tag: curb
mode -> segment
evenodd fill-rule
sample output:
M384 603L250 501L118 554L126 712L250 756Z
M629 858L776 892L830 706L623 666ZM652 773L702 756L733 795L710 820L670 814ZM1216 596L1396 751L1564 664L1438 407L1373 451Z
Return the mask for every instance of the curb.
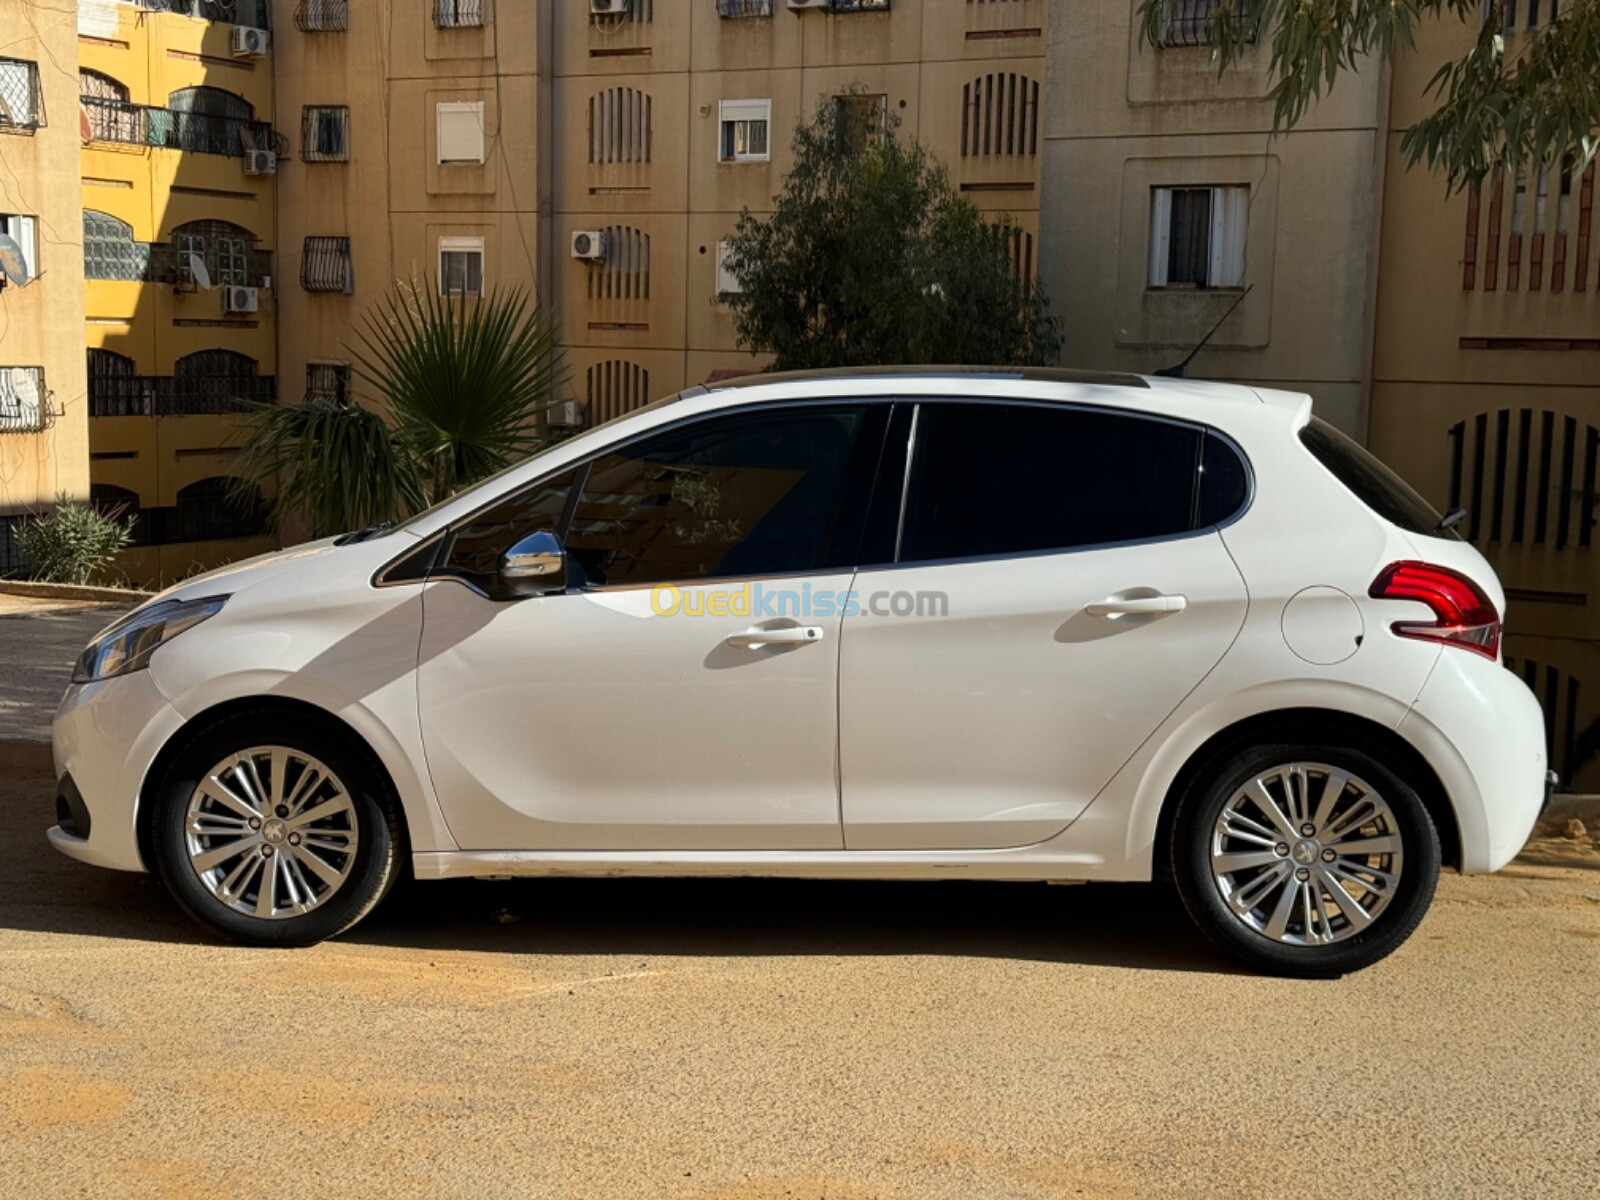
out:
M47 742L12 740L0 740L0 777L18 780L35 780L54 781L55 775L51 744Z
M89 601L98 601L104 603L137 603L150 598L154 593L140 590L84 585L73 585L23 581L0 580L0 593L32 598Z

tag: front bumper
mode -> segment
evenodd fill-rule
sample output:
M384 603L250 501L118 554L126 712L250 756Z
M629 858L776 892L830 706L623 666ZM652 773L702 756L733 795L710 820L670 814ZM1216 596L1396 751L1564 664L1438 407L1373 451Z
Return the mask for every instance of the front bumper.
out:
M91 865L130 871L148 870L139 851L136 824L139 798L150 767L160 749L183 724L183 718L157 689L148 671L141 671L96 683L71 685L64 696L53 726L53 751L59 787L74 787L87 820L72 819L69 829L57 824L46 833L51 845L68 856Z

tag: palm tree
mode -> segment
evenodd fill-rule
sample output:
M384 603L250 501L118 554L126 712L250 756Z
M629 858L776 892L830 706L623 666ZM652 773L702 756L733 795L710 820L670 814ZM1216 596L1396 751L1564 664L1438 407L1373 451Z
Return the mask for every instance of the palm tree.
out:
M314 397L302 405L251 404L238 474L249 483L277 480L276 518L300 518L318 535L400 519L534 452L544 444L539 414L563 399L567 377L555 319L520 289L497 290L480 300L440 296L436 287L399 285L364 315L350 350L356 377L386 403L382 414L342 398Z

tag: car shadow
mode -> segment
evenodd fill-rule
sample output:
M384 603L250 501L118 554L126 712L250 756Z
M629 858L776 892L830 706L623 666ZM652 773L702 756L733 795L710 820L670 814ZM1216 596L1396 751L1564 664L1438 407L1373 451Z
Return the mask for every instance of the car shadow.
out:
M380 907L342 939L349 944L526 955L767 956L799 955L988 957L1158 970L1232 973L1236 970L1195 931L1171 887L1158 884L1106 884L1060 887L1041 884L967 881L881 882L757 879L567 878L402 882ZM161 884L151 876L102 870L71 861L48 846L43 831L53 822L48 783L0 786L0 929L189 944L211 940L180 912Z

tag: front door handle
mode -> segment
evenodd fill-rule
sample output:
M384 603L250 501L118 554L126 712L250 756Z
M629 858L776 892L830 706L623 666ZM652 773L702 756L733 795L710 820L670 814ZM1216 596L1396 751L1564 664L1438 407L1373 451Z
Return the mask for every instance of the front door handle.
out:
M753 648L765 645L797 645L820 641L824 636L824 628L817 626L790 626L772 629L754 628L730 635L726 639L727 644L741 648Z
M1085 611L1091 616L1115 619L1122 616L1145 615L1159 615L1183 611L1187 606L1186 596L1157 594L1134 596L1111 596L1102 601L1088 604Z

